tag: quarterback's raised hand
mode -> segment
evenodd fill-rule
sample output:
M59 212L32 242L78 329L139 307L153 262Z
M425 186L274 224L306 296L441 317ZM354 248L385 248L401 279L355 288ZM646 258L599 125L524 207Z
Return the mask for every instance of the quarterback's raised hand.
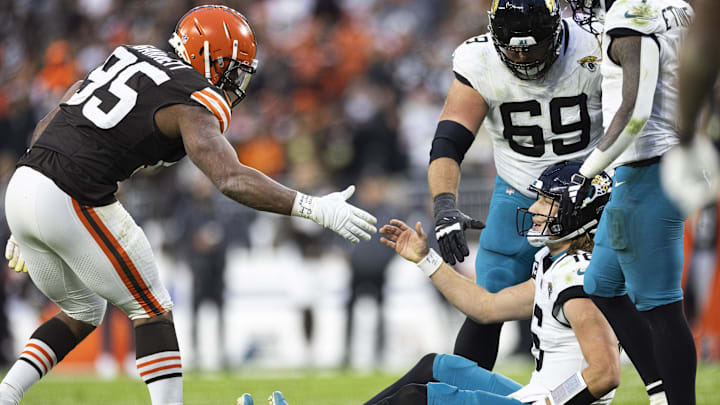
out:
M427 237L422 228L422 224L418 221L415 226L414 230L402 221L393 218L390 223L382 226L380 231L384 236L379 240L385 245L395 250L401 257L414 263L420 262L424 257L428 255L429 249Z
M28 270L27 266L24 259L21 254L19 247L13 236L11 235L6 244L5 257L9 261L8 266L13 269L17 272L27 272Z
M434 201L435 234L441 251L441 254L445 262L454 265L456 261L463 262L465 256L469 255L469 252L464 231L469 228L472 229L481 229L486 226L482 221L476 220L457 209L455 196L451 193L442 193L435 196Z
M292 208L292 215L310 219L319 224L336 232L352 243L357 243L361 240L370 240L372 234L377 232L375 225L378 221L373 215L346 202L353 194L356 187L352 185L341 192L336 192L320 197L306 195L298 192Z

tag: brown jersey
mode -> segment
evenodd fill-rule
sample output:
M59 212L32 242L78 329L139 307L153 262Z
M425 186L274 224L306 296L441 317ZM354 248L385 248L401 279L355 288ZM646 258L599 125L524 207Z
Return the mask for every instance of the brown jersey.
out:
M101 206L114 202L117 183L128 178L139 169L150 166L174 164L186 155L181 138L172 139L162 135L155 124L154 115L157 110L165 106L176 104L202 105L217 117L222 132L226 132L231 116L230 105L224 92L212 84L201 74L173 54L148 45L134 46L123 45L117 48L102 65L89 73L76 93L66 102L60 105L60 110L33 146L19 159L18 166L29 166L48 176L64 191L82 205Z

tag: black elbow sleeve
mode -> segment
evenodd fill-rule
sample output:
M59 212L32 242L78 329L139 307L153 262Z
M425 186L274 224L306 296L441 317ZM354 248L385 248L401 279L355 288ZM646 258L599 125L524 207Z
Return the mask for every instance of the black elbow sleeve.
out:
M430 153L430 162L442 157L447 157L456 161L460 164L471 145L474 140L474 134L462 125L454 121L448 120L439 121L434 137Z

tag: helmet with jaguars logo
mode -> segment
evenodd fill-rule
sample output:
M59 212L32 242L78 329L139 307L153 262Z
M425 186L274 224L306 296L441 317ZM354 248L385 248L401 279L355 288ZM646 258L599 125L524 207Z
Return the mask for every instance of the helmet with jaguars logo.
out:
M246 18L240 13L229 7L218 5L206 5L196 7L187 12L178 22L169 42L179 56L196 70L201 73L213 84L237 97L232 101L233 108L244 98L251 76L255 73L258 62L255 58L257 47L255 36Z
M571 183L572 176L577 173L583 162L577 161L563 161L548 168L529 186L528 190L553 201L547 214L532 212L527 208L518 208L516 216L516 224L518 233L527 238L529 243L534 246L538 246L569 240L585 233L592 233L598 225L602 212L609 201L612 188L612 179L607 173L603 172L594 177L591 181L591 186L588 194L583 201L576 218L571 218L560 210L560 202ZM531 217L539 215L547 218L543 231L533 231ZM553 215L553 207L558 207L557 213Z
M539 79L548 71L559 55L562 29L560 10L558 0L493 0L489 14L490 23L488 27L496 49L501 59L518 78L525 80ZM529 59L520 61L515 57L521 52Z

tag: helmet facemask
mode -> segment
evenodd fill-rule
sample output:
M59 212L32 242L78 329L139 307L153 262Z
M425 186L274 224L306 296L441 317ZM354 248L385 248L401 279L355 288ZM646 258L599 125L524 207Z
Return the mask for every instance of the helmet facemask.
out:
M538 44L533 37L512 37L508 44L503 44L495 37L493 37L496 49L501 59L514 75L523 80L536 80L542 78L558 57L559 53L561 39L560 32L562 30L558 26L558 31L551 37L547 38ZM529 55L529 62L519 62L512 59L508 52L519 53L524 53Z
M523 80L536 80L542 78L559 56L562 39L562 27L559 6L556 0L522 0L518 1L504 0L496 0L489 14L490 23L488 27L498 54L501 59L514 75Z
M608 9L614 0L567 0L573 13L573 19L577 25L586 31L598 36L602 33L606 10Z
M246 95L246 90L250 82L251 77L256 71L258 62L255 59L251 65L235 60L230 59L228 68L222 73L218 81L217 86L227 92L235 95L237 98L231 101L231 107L234 107L242 101ZM220 59L214 62L214 67L217 71L218 67L222 67L223 59Z
M524 208L518 207L516 215L516 226L518 234L525 237L530 245L534 247L541 247L556 242L560 242L559 237L562 232L562 228L558 216L560 196L547 193L542 190L542 180L535 180L528 190L536 192L538 200L543 197L550 199L551 201L546 213L530 211L530 208ZM534 217L545 217L542 230L533 229L535 226Z

